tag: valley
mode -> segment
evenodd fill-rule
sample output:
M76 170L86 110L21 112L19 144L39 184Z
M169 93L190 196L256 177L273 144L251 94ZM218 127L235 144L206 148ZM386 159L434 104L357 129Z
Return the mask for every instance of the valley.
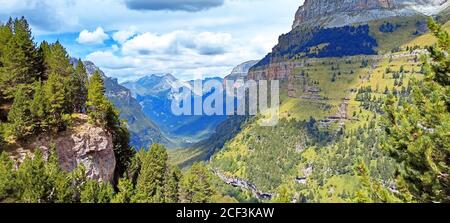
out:
M28 21L23 17L0 24L0 202L62 203L364 203L438 203L450 201L449 153L450 111L449 89L450 3L446 0L353 0L305 0L293 17L292 29L280 36L276 45L259 60L251 60L237 65L225 76L194 80L188 71L205 72L211 66L229 67L228 53L237 51L236 56L254 57L227 35L204 32L197 37L186 31L178 31L168 34L139 33L134 31L105 33L103 42L96 43L98 51L90 54L84 60L72 58L60 41L35 43ZM250 81L279 81L280 104L277 125L262 126L264 120L275 117L271 112L261 110L257 115L237 115L238 108L234 108L235 115L206 115L202 104L201 115L175 115L172 102L184 97L189 102L203 101L216 92L216 88L200 92L194 85L212 80L222 87L228 81L242 80ZM231 101L237 105L239 99L245 99L244 108L262 104L261 98L251 98L251 89L246 87L244 98L234 95ZM208 219L209 213L201 211L193 212L185 208L179 212L180 218L195 217ZM145 63L156 59L161 70L173 70L174 74L156 72ZM175 60L197 56L181 67ZM188 96L172 91L181 88L190 90ZM76 41L83 43L83 30ZM211 58L211 61L195 61L200 58ZM88 31L87 42L95 34ZM256 94L265 94L259 89Z

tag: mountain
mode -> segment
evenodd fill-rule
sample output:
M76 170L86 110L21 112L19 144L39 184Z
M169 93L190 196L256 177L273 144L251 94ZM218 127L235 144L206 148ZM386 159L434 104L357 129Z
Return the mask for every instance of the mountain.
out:
M430 15L437 14L444 8L449 6L447 0L354 0L350 1L346 0L306 0L304 4L297 11L293 25L293 29L306 25L315 26L319 25L323 27L339 27L352 24L398 16L410 16L419 14Z
M171 147L173 144L161 131L158 126L145 116L139 103L132 95L131 91L118 83L117 79L114 79L106 76L104 72L99 69L95 64L89 61L83 61L84 64L89 75L91 75L98 70L103 78L107 96L113 103L120 112L120 116L122 119L127 121L127 125L131 135L131 145L137 149L142 148L146 148L150 145L156 143L160 143ZM71 62L75 67L79 61L75 59L71 59Z
M429 14L436 15L440 12L447 10L450 3L446 0L404 1L388 1L368 0L361 1L331 0L307 1L298 9L292 30L288 33L280 36L278 43L268 55L250 69L249 79L287 79L289 74L296 67L305 66L304 61L300 58L321 58L340 57L360 55L374 55L387 53L412 40L427 31L426 22ZM392 40L391 36L397 36Z
M248 61L241 64L235 67L230 74L225 77L224 80L231 80L246 79L248 74L249 69L259 62L260 61L254 60L250 61Z
M201 116L187 115L178 116L173 114L171 106L175 96L171 91L172 87L178 87L185 86L193 90L193 81L185 82L178 80L170 74L163 75L152 75L144 77L135 81L121 83L130 90L142 107L142 111L148 119L152 120L171 140L176 141L178 146L183 147L193 144L206 139L213 134L216 127L227 118L225 115L209 116L203 115ZM193 101L195 97L202 97L202 99L208 96L211 92L201 95L201 92L196 92L192 94L191 99ZM203 83L213 79L222 82L221 78L210 78L203 80Z
M244 123L237 134L211 157L210 166L221 179L244 190L258 191L260 200L271 198L280 199L280 202L356 202L367 184L367 179L385 190L387 195L398 193L399 189L396 179L397 164L382 148L384 140L384 104L389 95L394 95L402 103L409 103L413 80L424 79L425 69L420 58L429 46L437 42L428 31L426 23L430 14L440 21L446 31L450 31L448 1L369 1L307 0L297 13L293 28L289 33L281 35L278 43L268 55L250 69L247 79L258 80L263 79L280 80L280 122L274 127L263 127L258 124L264 115L259 115ZM367 173L361 172L361 165L368 168Z

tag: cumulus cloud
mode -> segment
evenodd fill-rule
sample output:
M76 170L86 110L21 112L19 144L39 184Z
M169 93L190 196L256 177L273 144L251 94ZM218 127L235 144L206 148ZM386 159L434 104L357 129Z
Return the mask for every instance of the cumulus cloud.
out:
M103 44L104 41L110 38L109 35L104 32L103 28L99 27L95 30L96 31L91 32L87 30L82 30L84 31L80 32L78 39L77 37L77 42L81 44Z
M138 10L149 10L158 11L162 10L171 11L182 11L195 12L204 10L220 6L224 4L224 0L125 0L125 4L129 9Z
M123 69L134 68L138 66L140 62L140 60L135 58L127 57L119 57L113 54L113 52L105 51L98 51L90 54L86 57L87 60L95 62L97 65L107 69Z
M232 47L232 38L231 34L225 33L199 32L201 33L186 31L175 31L162 35L158 35L151 33L146 33L136 36L123 44L123 53L130 55L138 55L161 54L177 54L189 52L201 55L218 55L226 53L228 48Z
M92 61L105 70L107 74L118 78L122 81L137 77L154 73L171 73L182 79L191 79L200 78L208 76L224 76L236 65L241 63L244 59L242 58L256 59L260 57L259 48L253 45L241 42L228 33L202 32L180 30L159 35L148 32L136 35L122 44L115 46L108 51L97 51L87 56L87 59Z
M119 43L122 44L137 34L136 32L137 28L135 27L130 27L130 28L125 30L121 30L117 32L115 32L112 36L113 40L114 40Z

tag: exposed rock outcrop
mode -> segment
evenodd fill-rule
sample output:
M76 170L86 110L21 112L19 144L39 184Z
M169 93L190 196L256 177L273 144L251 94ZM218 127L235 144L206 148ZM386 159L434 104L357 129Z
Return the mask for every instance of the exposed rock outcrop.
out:
M413 15L418 13L428 15L432 15L437 13L449 5L447 0L306 0L303 6L300 7L296 14L293 29L303 24L320 24L327 27L337 27L351 24L357 22L365 22L377 19L399 16Z
M235 67L229 75L224 78L224 80L231 80L246 79L248 74L249 69L259 62L260 61L254 60L250 61L248 61L241 64Z
M72 127L67 130L56 135L42 135L36 138L31 144L24 146L19 145L19 148L14 149L11 153L14 159L20 162L24 159L26 155L31 155L33 149L40 149L47 158L52 148L55 148L61 168L67 172L71 172L79 165L84 165L88 178L105 182L113 182L116 161L114 153L112 136L109 132L102 128L88 123L88 119L86 115L79 114L74 121Z

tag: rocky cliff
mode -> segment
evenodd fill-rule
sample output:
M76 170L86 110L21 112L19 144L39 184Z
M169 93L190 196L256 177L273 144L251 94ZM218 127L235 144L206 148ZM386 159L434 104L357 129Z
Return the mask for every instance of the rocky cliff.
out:
M278 43L268 55L249 70L248 79L287 79L292 70L296 67L303 65L300 61L306 58L326 58L365 55L377 55L380 45L386 45L383 40L376 39L382 35L384 39L388 35L393 36L398 35L405 39L398 40L397 46L402 44L401 41L414 39L418 33L423 33L423 24L426 24L427 15L436 15L447 10L450 4L449 0L306 0L296 13L293 28L289 33L280 36ZM404 33L394 33L395 29L383 29L384 26L395 27L404 28ZM398 23L388 23L395 19ZM374 35L377 31L382 34Z
M371 20L391 17L396 16L403 16L417 14L431 15L436 14L441 10L449 5L447 0L306 0L303 6L299 8L295 16L293 28L307 24L321 24L327 27L337 27L347 25L358 22L366 22Z
M88 123L88 116L79 114L74 118L73 123L67 130L56 135L41 135L34 139L30 139L31 143L27 144L16 144L14 148L9 148L13 159L20 163L27 155L32 155L32 151L36 149L43 151L43 154L48 156L50 149L55 148L60 165L63 170L70 172L80 165L84 165L88 177L92 179L107 182L113 182L116 163L113 147L113 143L111 134L103 128L92 125Z
M248 61L241 64L235 67L229 75L224 78L224 80L231 80L246 79L248 74L249 69L257 63L260 61L254 60L251 61Z

